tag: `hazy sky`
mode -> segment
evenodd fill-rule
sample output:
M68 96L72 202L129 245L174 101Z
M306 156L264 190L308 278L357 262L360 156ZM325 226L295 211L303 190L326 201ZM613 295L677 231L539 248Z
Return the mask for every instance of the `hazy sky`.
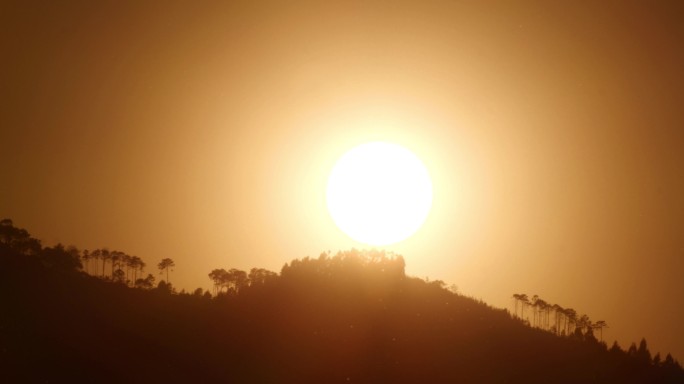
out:
M364 246L341 234L327 213L324 194L327 175L336 159L354 145L371 140L385 140L405 145L425 161L433 179L435 199L426 225L411 239L387 248L406 257L408 274L455 283L461 292L510 309L512 293L533 294L610 324L603 337L627 345L645 335L653 351L670 352L684 360L684 120L684 8L677 2L624 1L512 2L349 1L339 2L239 2L3 1L0 5L0 213L50 245L60 242L90 249L107 247L143 257L150 271L163 256L177 261L170 281L180 288L210 287L207 274L213 269L263 267L277 271L290 259Z

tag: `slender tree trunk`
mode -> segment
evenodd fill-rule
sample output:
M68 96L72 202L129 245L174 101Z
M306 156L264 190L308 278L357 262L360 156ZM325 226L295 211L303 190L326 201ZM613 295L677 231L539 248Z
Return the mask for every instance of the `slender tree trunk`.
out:
M514 303L515 307L515 316L518 317L517 312L518 302L519 301L515 300L515 305Z

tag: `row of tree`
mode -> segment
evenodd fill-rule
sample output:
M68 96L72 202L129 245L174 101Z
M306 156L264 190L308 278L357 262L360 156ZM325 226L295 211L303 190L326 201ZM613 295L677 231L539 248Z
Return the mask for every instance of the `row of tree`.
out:
M627 356L631 357L641 365L650 365L656 367L663 368L666 370L682 370L679 362L674 359L669 352L663 360L658 352L653 358L650 351L648 348L646 339L643 337L638 346L634 343L632 343L626 352ZM613 353L618 353L623 351L615 341L609 351Z
M90 251L86 249L81 253L77 248L70 246L69 248L74 255L82 260L84 271L89 274L120 283L141 288L150 288L154 287L155 277L149 273L146 278L142 278L144 270L147 265L142 258L130 255L124 252L116 250L111 251L106 248L97 249ZM170 282L169 277L169 273L175 265L174 261L169 258L164 258L157 265L160 275L166 274L166 284ZM110 267L108 277L106 273L108 262Z
M234 296L245 290L246 288L264 286L275 282L281 278L288 280L308 278L314 276L331 278L333 276L342 276L352 273L363 272L381 280L389 278L404 278L405 260L400 256L378 250L360 251L354 249L333 255L329 252L321 253L318 258L306 257L300 260L296 259L284 265L280 274L263 268L253 268L248 272L233 268L228 270L222 269L214 269L208 275L213 284L213 291L214 295L228 294ZM444 284L439 280L437 283Z
M245 288L250 286L263 285L278 277L277 273L261 268L252 268L249 273L238 269L232 268L227 271L224 269L215 269L208 274L213 283L213 289L215 296L220 293L231 294L237 294Z
M608 324L603 320L594 322L585 314L580 316L577 311L571 308L565 308L557 304L551 304L534 294L531 298L526 294L513 294L515 316L527 322L532 326L550 331L558 335L571 335L577 333L587 337L593 337L593 330L599 330L601 341L602 339L602 332L604 328L608 328ZM529 308L532 316L530 320L529 311L527 319L525 316L525 310Z
M101 277L106 277L106 266L108 262L111 268L109 278L113 280L123 277L127 282L129 279L129 272L132 271L134 283L136 281L138 272L142 275L146 264L140 257L128 255L127 253L115 250L110 251L106 248L96 249L91 252L87 249L83 251L80 257L83 263L85 272L96 276L101 269Z
M605 320L592 321L586 314L580 316L574 308L565 308L557 304L551 304L536 295L530 297L526 294L513 294L514 306L514 316L531 326L549 331L560 336L571 336L589 341L596 340L593 331L598 329L601 342L603 328L609 328ZM642 339L638 346L633 342L625 354L644 364L673 369L679 367L679 363L668 353L664 361L658 352L653 358L648 348L646 340ZM624 352L615 341L609 350L614 353ZM528 316L524 317L526 308Z
M40 241L30 236L29 232L24 229L15 227L11 219L2 219L0 223L0 246L17 254L37 257L43 265L48 267L69 270L81 270L89 274L103 279L141 288L151 289L155 287L155 278L151 273L144 277L143 271L147 265L142 258L116 250L111 251L107 248L96 249L92 251L86 250L81 251L73 245L67 246L60 244L50 247L43 247ZM169 273L176 266L171 258L163 258L157 266L160 274L166 274L166 285L169 285Z

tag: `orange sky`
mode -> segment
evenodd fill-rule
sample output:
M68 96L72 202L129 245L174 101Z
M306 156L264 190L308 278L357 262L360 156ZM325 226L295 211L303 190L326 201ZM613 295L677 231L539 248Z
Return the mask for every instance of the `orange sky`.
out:
M427 224L412 239L388 248L407 257L407 273L456 284L462 292L498 306L510 306L512 292L534 294L611 324L604 336L625 346L645 336L653 349L684 359L684 277L684 39L684 10L682 6L630 1L572 2L562 5L540 2L349 2L202 3L170 1L153 4L66 1L53 5L25 1L0 3L0 175L0 217L10 218L49 245L59 242L92 249L105 246L142 257L151 265L168 256L177 262L171 281L179 288L209 287L210 269L265 267L277 271L290 259L359 246L336 229L325 208L325 179L336 158L354 145L373 139L402 143L423 159L433 176L435 199Z

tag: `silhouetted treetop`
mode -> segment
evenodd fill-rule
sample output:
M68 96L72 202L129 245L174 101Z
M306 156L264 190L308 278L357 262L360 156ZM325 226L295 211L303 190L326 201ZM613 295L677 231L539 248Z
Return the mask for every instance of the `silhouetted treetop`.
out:
M45 268L71 272L82 271L89 274L98 275L104 279L134 286L137 280L137 274L142 272L145 266L144 262L140 257L128 255L124 252L116 250L110 251L106 248L81 251L73 245L67 246L60 244L50 247L42 247L41 242L33 237L24 229L15 227L11 219L2 219L0 223L0 250L5 257L15 257L22 256L20 260L24 263L31 263L35 266L41 266ZM109 275L105 273L109 262Z
M324 277L329 278L340 277L344 278L366 276L400 278L405 277L405 263L402 256L380 250L359 250L354 249L347 251L341 251L333 256L328 253L323 253L317 258L310 258L296 259L284 265L281 271L281 277L285 279L305 275Z
M44 266L51 268L67 271L79 270L83 268L79 256L78 250L74 247L66 248L61 244L57 244L56 246L44 248L40 254L40 258Z
M23 255L36 255L41 251L42 247L40 241L31 237L29 233L24 229L15 227L11 219L3 219L0 223L0 247L8 251Z
M166 272L166 281L169 282L169 270L174 267L175 267L175 264L173 260L169 258L165 258L161 260L161 261L158 265L158 269L160 270L160 274L163 274L165 270Z

